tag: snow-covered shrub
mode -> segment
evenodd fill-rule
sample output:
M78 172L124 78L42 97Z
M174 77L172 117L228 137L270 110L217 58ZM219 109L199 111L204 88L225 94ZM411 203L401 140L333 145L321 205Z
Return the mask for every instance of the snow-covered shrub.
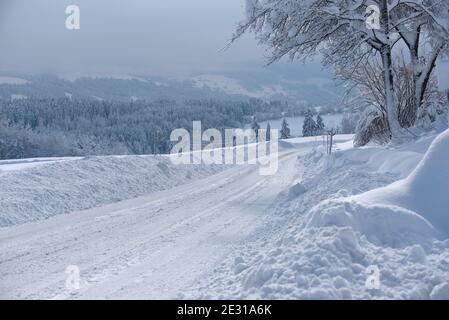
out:
M387 122L384 116L378 112L376 108L372 107L367 109L362 115L356 128L356 134L354 138L354 146L359 147L365 145L371 141L380 144L384 144L388 142L390 138L389 133Z
M414 78L413 71L411 66L407 65L402 57L397 56L395 60L395 64L393 70L394 75L395 79L395 88L397 105L399 122L402 128L408 128L414 125L417 117L416 102L414 85Z
M356 146L362 146L371 141L375 143L384 144L388 142L390 137L385 105L385 95L382 89L382 73L378 61L361 67L355 72L341 69L337 71L344 80L349 81L353 85L348 91L347 105L354 110L364 110L356 129ZM441 126L438 118L446 118L447 110L447 104L444 94L438 91L437 79L432 73L429 79L420 104L416 103L416 91L412 67L404 61L402 57L397 56L393 68L397 106L397 112L400 125L403 129L413 128L415 132L431 130ZM349 91L355 88L358 94L351 95ZM343 117L342 124L346 125L347 120Z
M431 130L436 128L440 126L442 122L447 122L447 116L448 111L447 106L447 100L444 93L433 90L432 94L429 94L423 105L418 109L416 122L415 126L422 130ZM447 123L445 124L447 127Z

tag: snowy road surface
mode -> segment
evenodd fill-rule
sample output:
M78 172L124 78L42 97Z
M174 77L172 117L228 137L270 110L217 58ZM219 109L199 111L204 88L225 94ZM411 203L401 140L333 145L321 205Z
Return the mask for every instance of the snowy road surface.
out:
M289 188L295 179L295 165L297 157L309 151L309 146L285 151L281 154L278 174L271 176L261 176L257 166L238 166L195 182L138 198L80 212L57 216L44 221L0 229L0 298L168 298L182 297L182 292L189 289L196 280L207 276L217 262L241 244L261 225L269 223L269 215L279 194ZM66 268L73 265L80 268L80 290L66 290Z

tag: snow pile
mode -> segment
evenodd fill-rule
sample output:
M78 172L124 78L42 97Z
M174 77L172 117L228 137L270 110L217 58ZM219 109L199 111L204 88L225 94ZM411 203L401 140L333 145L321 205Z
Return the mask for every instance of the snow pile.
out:
M374 243L385 244L392 246L401 246L415 242L419 243L440 236L449 236L449 168L448 164L449 158L449 129L436 138L422 160L416 168L407 178L382 188L376 189L360 195L347 198L328 201L320 204L311 211L309 226L317 227L331 225L350 226L365 235Z
M435 181L432 175L447 170L440 165L447 159L447 147L448 132L437 138L424 157L424 153L432 140L428 138L393 149L370 147L349 150L346 145L330 157L325 156L322 150L316 149L299 159L298 166L302 190L296 194L287 191L282 204L275 209L276 214L254 240L216 267L214 279L198 283L190 297L209 298L273 299L449 299L449 240L442 240L433 217L439 217L444 210L427 210L427 204L432 202L431 196L449 199L446 177ZM377 271L378 287L368 286L373 270ZM414 201L410 200L399 196L409 192ZM436 201L436 208L440 208L442 201ZM423 187L429 188L420 196Z
M235 259L234 264L224 264L215 271L220 274L210 286L202 292L202 298L274 299L435 299L449 299L447 290L448 278L449 241L437 243L432 248L425 248L419 245L398 249L374 245L349 227L328 227L324 228L305 228L300 231L292 229L273 247L269 246L264 251L248 245L248 252L239 252L239 259ZM379 269L380 287L372 289L366 286L372 266ZM233 274L229 274L228 269L233 270Z
M449 129L438 136L432 144L423 159L412 173L405 179L382 189L374 190L364 195L360 196L360 201L370 203L385 203L399 206L415 212L427 219L445 237L449 237Z
M426 220L417 214L409 210L392 205L378 204L360 202L354 199L338 199L326 201L313 208L310 213L310 219L307 224L307 228L317 228L331 226L350 227L363 235L371 242L377 245L396 247L402 247L417 243L422 243L437 237L437 231Z
M289 188L289 197L292 198L296 198L301 195L305 193L307 191L304 185L299 182L294 184Z
M223 169L223 166L205 166L174 165L167 156L111 156L109 157L89 157L81 159L55 161L18 169L0 171L0 227L41 220L55 215L87 209L105 204L133 198L157 191L168 189L211 174Z

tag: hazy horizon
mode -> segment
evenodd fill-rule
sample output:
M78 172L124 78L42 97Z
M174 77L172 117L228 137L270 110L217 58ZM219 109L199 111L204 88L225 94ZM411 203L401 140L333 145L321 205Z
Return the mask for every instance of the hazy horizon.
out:
M0 69L4 72L27 74L49 73L65 77L131 75L144 75L180 77L199 73L229 71L245 68L263 68L265 63L264 51L251 36L245 36L225 51L221 50L228 42L238 22L244 17L244 0L191 0L187 2L182 0L154 0L150 2L142 0L125 1L121 0L38 0L33 2L22 0L2 0L0 9L3 13L0 17L0 39L3 45L0 55ZM81 12L81 30L69 30L65 29L66 7L73 4L78 5Z

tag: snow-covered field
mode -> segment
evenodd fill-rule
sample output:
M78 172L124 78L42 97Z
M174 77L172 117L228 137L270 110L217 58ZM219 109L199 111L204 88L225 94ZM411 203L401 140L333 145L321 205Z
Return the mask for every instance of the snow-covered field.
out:
M449 235L448 212L449 204L448 131L434 141L435 135L395 148L368 147L353 149L350 136L337 136L337 149L330 157L324 154L320 139L300 138L281 143L279 170L274 176L260 176L257 166L173 166L167 157L100 157L49 161L35 166L3 170L0 162L0 224L0 298L195 298L355 299L449 299ZM80 272L80 289L70 290L66 287L67 266L76 266ZM374 275L378 281L373 288L371 280Z

